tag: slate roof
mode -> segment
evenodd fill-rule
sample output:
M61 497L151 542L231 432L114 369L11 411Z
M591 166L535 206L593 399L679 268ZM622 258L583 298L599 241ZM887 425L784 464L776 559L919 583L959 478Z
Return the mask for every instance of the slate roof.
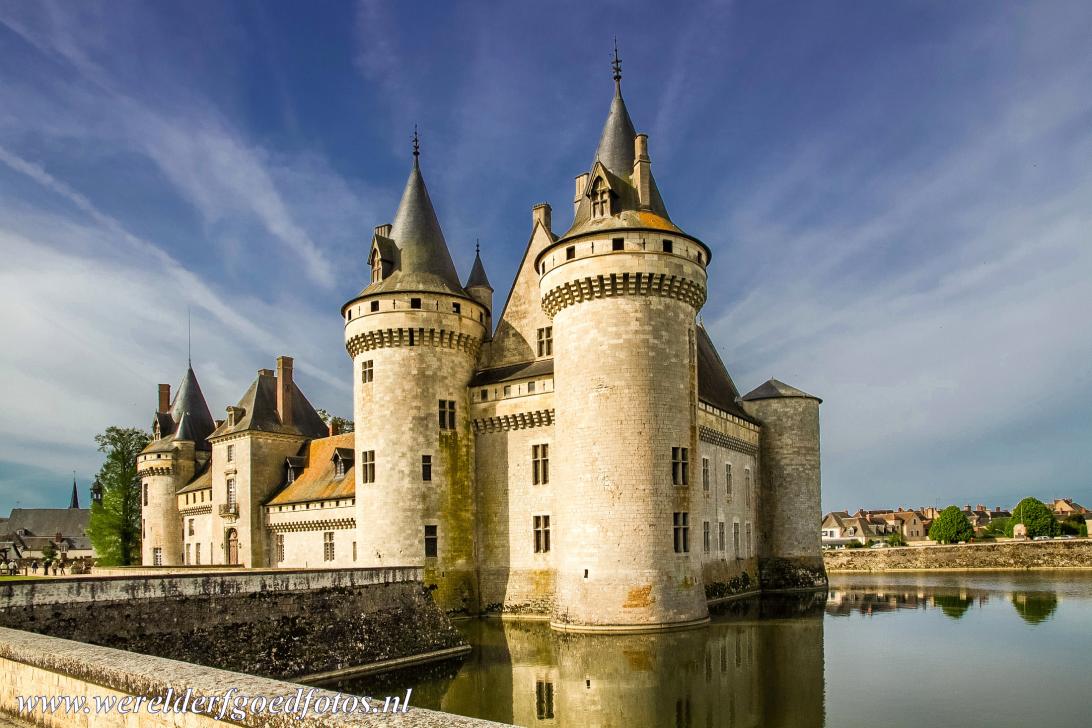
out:
M366 286L359 295L396 291L430 291L465 296L432 203L416 156L388 237L397 247L397 258L390 276Z
M491 291L494 291L487 277L480 255L480 251L476 251L475 259L469 276L466 283L465 288L468 289L476 287L484 287Z
M748 401L779 398L807 398L814 399L821 402L821 399L783 383L775 379L770 379L742 397L743 400Z
M215 424L191 365L176 392L169 413L156 412L154 421L159 427L160 439L151 441L143 452L159 452L172 450L176 441L191 441L195 443L195 450L211 450L208 438L215 428Z
M209 436L215 439L230 434L250 431L256 431L303 435L312 438L322 437L328 433L328 428L296 384L292 384L292 413L293 425L287 426L283 425L277 412L277 378L268 370L261 370L236 406L244 411L233 425L226 421Z
M739 393L704 326L698 324L696 337L698 361L698 399L749 422L756 422L738 402Z
M539 376L552 375L554 371L554 364L553 359L540 359L478 371L474 375L469 386L476 387L519 379Z
M3 541L15 542L21 549L39 550L48 541L52 541L59 532L72 548L83 550L91 548L90 540L86 534L90 516L90 509L65 508L61 509L37 508L17 508L12 510L10 515L3 527Z
M200 491L200 490L211 489L212 485L211 458L196 476L187 484L177 491L178 494Z
M351 498L355 496L355 464L347 468L343 477L337 479L335 469L334 452L346 452L349 459L353 456L354 433L350 432L343 434L312 440L301 447L299 456L306 457L307 465L294 481L285 485L266 505L272 506L315 501Z

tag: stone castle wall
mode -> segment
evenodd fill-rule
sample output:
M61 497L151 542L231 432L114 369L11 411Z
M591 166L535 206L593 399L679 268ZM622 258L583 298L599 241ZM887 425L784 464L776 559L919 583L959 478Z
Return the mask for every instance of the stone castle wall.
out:
M249 571L232 573L12 582L0 585L0 626L256 675L290 678L463 645L462 638L424 590L418 569L359 569L320 571Z

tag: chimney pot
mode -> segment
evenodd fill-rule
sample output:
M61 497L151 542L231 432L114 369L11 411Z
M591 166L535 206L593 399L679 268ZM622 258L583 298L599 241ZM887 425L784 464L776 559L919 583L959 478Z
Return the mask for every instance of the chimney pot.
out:
M389 237L392 229L392 224L389 223L376 226L374 230L375 235L382 237Z
M532 212L532 226L540 222L547 232L552 232L552 209L550 205L544 202L534 206Z
M165 413L169 411L170 407L170 384L158 384L158 413Z
M293 369L293 358L286 356L278 356L277 361L277 409L282 425L287 426L293 426L292 411Z
M332 437L340 434L338 426L332 417L331 420L328 424L328 436Z
M646 161L649 159L648 154L648 134L640 133L635 136L634 148L635 146L635 159L639 161Z
M581 199L591 173L583 173L575 178L574 207L574 214L579 205Z

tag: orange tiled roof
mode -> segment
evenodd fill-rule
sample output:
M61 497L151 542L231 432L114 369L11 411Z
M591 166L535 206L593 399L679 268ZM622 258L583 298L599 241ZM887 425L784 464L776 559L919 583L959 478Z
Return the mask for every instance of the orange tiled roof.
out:
M350 432L330 437L312 440L303 448L307 459L307 466L296 478L293 482L288 484L266 504L277 505L355 497L355 465L347 469L344 476L340 478L335 477L335 466L333 456L336 449L344 448L351 450L354 444L354 434Z

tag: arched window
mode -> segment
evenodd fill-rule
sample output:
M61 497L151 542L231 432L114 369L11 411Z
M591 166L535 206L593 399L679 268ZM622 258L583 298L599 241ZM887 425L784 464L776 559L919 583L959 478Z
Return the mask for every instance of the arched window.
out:
M609 197L610 193L602 177L597 177L593 184L591 193L593 217L604 217L610 214L610 202Z

